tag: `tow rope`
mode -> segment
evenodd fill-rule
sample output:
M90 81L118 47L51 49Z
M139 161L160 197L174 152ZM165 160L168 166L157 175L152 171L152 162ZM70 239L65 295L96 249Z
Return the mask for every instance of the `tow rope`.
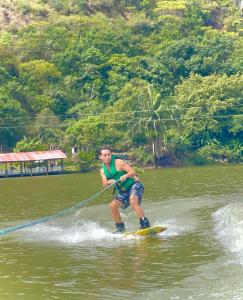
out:
M44 217L30 222L24 223L14 226L5 228L0 230L0 235L4 235L11 232L19 230L24 228L33 226L56 218L64 215L69 212L82 206L94 199L96 198L105 191L117 183L120 180L115 181L110 185L102 189L102 190L88 198L82 201L71 207L57 213L53 215Z

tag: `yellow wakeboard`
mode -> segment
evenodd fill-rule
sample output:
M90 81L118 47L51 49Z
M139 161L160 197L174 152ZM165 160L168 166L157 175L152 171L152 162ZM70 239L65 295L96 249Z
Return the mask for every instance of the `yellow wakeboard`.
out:
M127 235L142 236L148 236L155 235L162 232L166 230L168 228L161 226L153 226L148 228L142 229L140 229L136 231L132 232L128 232L124 233L124 235L129 236Z

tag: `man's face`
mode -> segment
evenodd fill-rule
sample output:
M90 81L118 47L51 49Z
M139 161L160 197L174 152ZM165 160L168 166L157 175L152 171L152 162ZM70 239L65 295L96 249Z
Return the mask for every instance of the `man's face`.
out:
M108 164L110 163L111 159L111 151L107 149L103 149L105 150L102 150L100 156L99 156L103 163Z

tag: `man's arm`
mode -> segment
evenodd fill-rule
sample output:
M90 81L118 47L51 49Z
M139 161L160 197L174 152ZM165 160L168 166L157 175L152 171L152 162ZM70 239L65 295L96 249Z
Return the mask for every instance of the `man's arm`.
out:
M100 173L102 179L102 183L103 187L105 187L109 185L114 184L115 180L114 179L108 180L107 179L104 173L103 168L102 170L101 168Z
M116 162L116 166L117 170L122 171L126 171L124 172L128 173L120 177L120 180L123 181L124 181L128 178L132 178L132 177L136 176L136 173L133 168L124 161L120 159L117 159Z

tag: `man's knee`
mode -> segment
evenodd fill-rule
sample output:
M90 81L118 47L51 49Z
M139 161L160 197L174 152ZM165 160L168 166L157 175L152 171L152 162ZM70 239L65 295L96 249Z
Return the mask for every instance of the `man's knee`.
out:
M118 201L117 200L113 200L109 205L112 211L115 211L119 209L120 205Z
M138 201L138 197L134 195L133 194L130 198L130 204L132 208L133 208L139 205Z

